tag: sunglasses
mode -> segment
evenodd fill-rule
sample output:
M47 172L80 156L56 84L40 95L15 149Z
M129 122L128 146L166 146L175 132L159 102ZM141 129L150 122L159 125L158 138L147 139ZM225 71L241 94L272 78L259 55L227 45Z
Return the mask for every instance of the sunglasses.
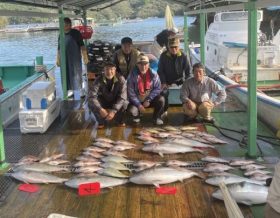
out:
M173 49L178 48L178 46L172 46L169 48Z

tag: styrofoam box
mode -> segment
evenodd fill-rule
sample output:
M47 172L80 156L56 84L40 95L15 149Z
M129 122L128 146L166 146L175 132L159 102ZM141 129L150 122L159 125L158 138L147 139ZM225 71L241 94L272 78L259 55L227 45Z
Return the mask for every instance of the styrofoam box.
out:
M29 110L25 109L20 111L19 114L20 125L20 129L22 133L44 133L58 116L60 113L60 101L61 100L57 99L56 100L52 102L50 106L46 109L33 109Z
M47 109L47 108L55 98L55 83L51 81L39 81L34 83L29 87L27 89L23 96L23 100L24 104L27 109Z

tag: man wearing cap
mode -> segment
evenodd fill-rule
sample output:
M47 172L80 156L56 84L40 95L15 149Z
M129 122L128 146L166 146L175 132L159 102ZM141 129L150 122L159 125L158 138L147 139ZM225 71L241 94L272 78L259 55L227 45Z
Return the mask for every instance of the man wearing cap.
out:
M183 106L184 113L188 116L189 120L195 119L199 114L204 120L204 121L213 123L214 119L211 116L211 112L214 107L222 102L226 100L226 94L225 90L220 87L219 86L216 81L206 76L204 76L205 72L205 67L200 63L196 63L198 64L193 65L193 72L194 76L186 80L181 88L180 92L180 96ZM214 93L217 97L214 99L212 98Z
M165 98L165 106L163 116L167 116L168 104L168 98L169 94L168 87L173 84L180 85L184 82L184 80L188 78L190 74L190 69L188 60L186 56L180 49L180 42L179 38L175 37L169 39L169 45L168 50L161 54L159 61L158 73L161 81L161 88L162 92L161 93Z
M129 103L130 103L128 111L130 112L133 117L133 121L136 123L140 123L140 113L145 112L147 107L154 107L153 118L154 122L158 125L162 125L163 123L161 116L163 112L164 104L164 98L160 94L160 89L161 85L160 80L156 72L153 71L149 66L149 58L143 54L140 54L137 60L137 64L133 71L129 76L127 81L128 95Z
M89 93L89 97L88 101L89 103L89 107L94 114L98 123L98 128L103 128L106 122L110 121L115 119L119 126L125 126L124 119L124 114L128 104L127 97L127 89L126 82L123 76L116 73L116 67L114 63L110 62L105 62L104 67L104 73L97 78L94 82L90 88Z
M132 71L135 66L137 59L137 58L140 53L137 49L133 48L133 46L132 39L129 37L123 37L121 41L121 49L119 49L115 52L114 56L113 61L116 65L117 69L117 72L123 76L127 79L128 76Z
M84 95L84 91L82 88L82 64L81 57L82 57L84 64L88 64L89 60L88 59L87 50L84 44L83 39L81 33L77 30L72 28L71 18L65 17L64 20L65 43L66 55L66 71L67 77L66 79L67 83L68 97L72 96L75 92L80 92L81 97L85 96ZM56 62L57 66L60 66L60 45L58 42L58 46L57 57Z
M174 28L166 29L161 32L156 36L154 41L150 52L155 56L158 58L159 58L163 51L168 49L168 38L171 37L175 37L178 32L178 30L175 26Z

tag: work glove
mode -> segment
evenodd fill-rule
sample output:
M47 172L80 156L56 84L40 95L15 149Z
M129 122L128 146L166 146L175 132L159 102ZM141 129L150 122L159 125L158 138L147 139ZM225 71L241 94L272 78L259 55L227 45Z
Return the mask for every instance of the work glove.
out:
M89 61L88 56L86 48L85 50L82 50L82 53L83 63L87 65Z

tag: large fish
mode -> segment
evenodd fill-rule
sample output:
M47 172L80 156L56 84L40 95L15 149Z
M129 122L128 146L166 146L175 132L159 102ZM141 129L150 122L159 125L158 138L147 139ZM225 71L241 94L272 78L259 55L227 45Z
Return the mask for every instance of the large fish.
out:
M168 160L166 163L167 166L170 166L173 167L171 166L175 167L173 166L178 167L183 167L192 165L192 163L188 162L181 161L177 160Z
M74 164L73 167L79 167L92 166L101 164L101 161L93 160L94 161L87 160L89 161L79 161Z
M102 169L102 168L96 165L89 165L91 166L86 166L75 168L72 169L73 172L78 173L93 173L98 171Z
M64 154L60 153L58 154L54 154L48 157L46 157L40 160L40 163L44 163L54 160L56 160L64 156Z
M140 160L134 163L133 164L134 167L138 167L140 168L144 167L149 168L157 166L159 166L162 164L159 162L152 161L146 160Z
M121 163L130 163L134 161L130 160L129 160L123 157L117 156L107 156L100 159L104 162L108 162L111 161Z
M204 154L204 151L190 147L177 144L168 143L164 143L162 144L155 144L147 145L142 148L143 151L157 153L161 156L163 157L164 154L172 154L183 153L198 152Z
M108 167L109 168L102 169L97 172L97 173L102 175L115 177L120 178L128 178L129 176L122 173L118 170L117 169Z
M186 169L166 167L160 167L156 168L153 168L142 171L130 177L129 181L136 184L150 185L154 185L157 187L162 184L166 184L178 181L182 181L185 179L192 178L190 177L196 176L200 177L201 176L197 173Z
M29 171L42 172L56 172L65 171L69 172L71 168L69 167L71 166L65 166L59 165L55 166L53 165L49 165L45 163L33 163L31 164L27 164L18 166L14 168L13 169L14 172L25 170Z
M257 169L255 170L249 170L245 171L244 175L246 176L250 176L254 174L255 173L267 174L271 174L271 172L269 171Z
M240 168L244 170L252 170L263 169L267 168L265 166L256 164L249 164L247 165L241 166Z
M224 159L212 156L206 156L202 158L201 157L201 161L209 162L218 163L229 163L229 161Z
M231 194L232 197L239 203L245 204L246 205L261 204L266 203L266 201L268 193L268 188L265 186L244 182L240 182L242 183L232 184L227 186L228 189ZM223 196L221 190L219 189L212 194L213 197L218 199L223 200Z
M208 163L204 169L202 170L205 172L221 172L229 170L234 169L233 167L223 164L219 163Z
M114 142L114 141L108 138L99 137L99 138L94 139L96 142L109 143L113 144Z
M93 176L89 177L87 176L81 177L83 176L78 177L74 177L65 182L65 185L72 188L78 188L79 186L80 185L90 183L96 183L96 182L100 183L100 187L103 188L108 188L125 184L129 181L127 179L123 179L110 177L98 175L99 176Z
M256 162L252 160L251 160L235 159L237 160L231 160L230 163L231 166L239 166L244 165L253 164Z
M217 186L222 182L224 182L226 185L229 184L244 182L247 182L256 184L261 185L265 185L265 182L263 182L246 178L245 177L235 176L217 176L215 177L211 177L206 179L205 182L208 184L212 185Z
M206 148L215 148L214 146L207 144L202 143L197 141L185 138L184 139L178 138L174 138L176 139L169 139L166 141L173 144L177 144L187 146L193 147Z
M31 171L21 170L16 172L8 174L9 175L14 178L25 183L46 183L44 184L53 183L62 183L68 180L69 179L62 178L49 174L42 172L37 172Z
M100 166L104 168L113 168L119 170L125 170L130 171L132 170L126 167L126 166L121 163L111 161L107 161L109 162L102 163Z

